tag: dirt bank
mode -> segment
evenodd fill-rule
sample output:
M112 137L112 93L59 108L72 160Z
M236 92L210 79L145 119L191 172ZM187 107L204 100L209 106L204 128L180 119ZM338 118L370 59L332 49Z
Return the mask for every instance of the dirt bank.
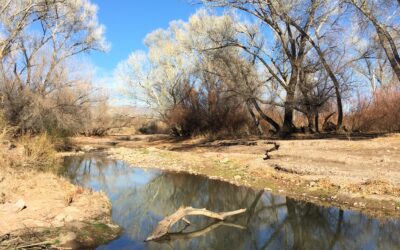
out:
M47 173L30 170L28 168L3 165L0 170L0 249L8 247L12 249L26 245L39 244L46 246L60 246L77 248L82 247L91 247L117 236L119 229L111 224L110 218L111 214L111 205L104 193L94 192L73 185L67 180L52 173ZM13 160L21 156L18 148L6 152L14 155Z
M266 149L272 146L265 143L271 140L263 140L252 138L248 138L244 140L216 140L194 139L182 141L177 141L165 136L116 136L104 138L75 138L75 142L88 148L108 148L111 157L124 160L136 166L157 168L175 171L182 171L205 175L210 177L227 181L239 185L245 185L259 188L324 205L335 205L345 209L361 210L366 213L381 217L400 217L400 134L393 134L376 138L360 137L356 138L346 137L339 139L314 139L278 140L280 146L279 150L271 153L271 160L263 160Z

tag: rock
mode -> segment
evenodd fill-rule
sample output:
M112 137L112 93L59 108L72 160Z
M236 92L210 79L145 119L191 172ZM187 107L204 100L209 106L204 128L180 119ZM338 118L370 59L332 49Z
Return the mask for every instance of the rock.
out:
M59 214L53 219L57 222L63 222L65 220L66 216L65 214L61 213Z
M234 175L234 179L237 181L241 180L242 177L240 175L236 175L235 177Z
M264 191L269 192L273 191L272 190L271 188L264 188Z
M21 211L26 208L26 206L24 200L20 199L17 202L11 206L11 211L15 213L17 213Z
M311 186L309 187L313 187L316 186L316 182L312 181L312 183L311 181L309 185Z
M71 232L67 232L67 233L61 235L59 241L60 239L60 244L64 244L75 240L77 237L75 233Z
M75 218L71 215L67 215L64 220L67 224L68 223L74 221Z
M81 149L83 152L91 152L96 150L97 149L93 147L88 145L83 146Z

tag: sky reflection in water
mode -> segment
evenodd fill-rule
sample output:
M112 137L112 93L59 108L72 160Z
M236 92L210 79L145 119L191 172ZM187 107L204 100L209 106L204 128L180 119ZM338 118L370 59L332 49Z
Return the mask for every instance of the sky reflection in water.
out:
M66 173L73 182L97 190L103 190L109 197L113 206L112 217L114 222L122 227L124 231L121 237L98 249L400 249L400 221L392 220L383 223L359 213L340 210L336 208L325 208L264 192L236 186L198 176L132 168L120 161L110 160L101 155L72 156L65 160ZM190 217L192 225L181 234L173 235L171 241L146 243L142 241L152 232L158 221L176 211L181 206L192 206L198 208L206 208L213 211L226 211L247 208L249 212L229 220L230 225L217 224L212 220L200 217ZM197 237L187 233L199 230ZM179 223L174 229L179 230L184 226Z

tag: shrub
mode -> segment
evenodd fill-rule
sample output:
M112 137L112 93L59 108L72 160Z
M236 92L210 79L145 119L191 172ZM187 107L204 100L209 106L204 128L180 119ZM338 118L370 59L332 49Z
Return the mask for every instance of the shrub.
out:
M166 134L168 133L168 129L164 123L160 121L153 120L153 121L146 122L142 124L141 125L138 129L139 132L143 134Z
M243 128L250 124L248 115L246 110L239 105L235 105L229 106L229 104L225 105L217 106L210 108L200 103L199 105L187 106L180 105L170 111L167 116L166 122L169 126L173 135L178 136L189 136L201 134L210 134L208 135L217 134L236 135L241 133Z
M26 165L40 171L52 171L56 170L60 165L59 158L56 153L55 146L50 137L45 133L34 137L24 136L21 139L22 144L24 147L24 161Z
M363 98L359 100L354 108L347 118L347 122L352 131L369 132L396 132L400 131L400 89L396 88L388 88L386 89L381 89L374 94L371 99Z

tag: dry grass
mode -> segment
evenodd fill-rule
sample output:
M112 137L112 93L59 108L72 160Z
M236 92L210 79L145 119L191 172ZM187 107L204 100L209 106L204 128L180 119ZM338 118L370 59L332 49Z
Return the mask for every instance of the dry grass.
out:
M66 206L70 206L76 199L77 197L85 192L85 189L81 187L76 187L76 188L68 192L64 197L64 202Z
M21 137L21 143L24 148L24 165L41 171L53 171L57 169L60 165L59 158L55 149L55 146L50 137L46 133L41 135L33 137L27 136Z
M356 192L364 194L388 195L392 195L399 196L400 194L400 188L395 186L389 181L385 179L381 178L373 178L375 179L370 179L360 184L350 184L348 188L348 190L352 192Z

